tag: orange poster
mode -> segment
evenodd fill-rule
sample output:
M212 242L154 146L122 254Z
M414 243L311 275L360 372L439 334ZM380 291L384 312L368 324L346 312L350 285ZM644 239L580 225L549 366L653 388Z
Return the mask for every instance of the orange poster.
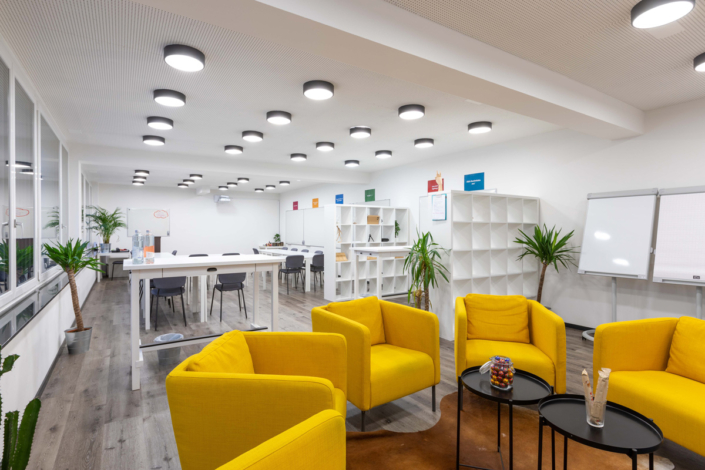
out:
M318 198L314 198L313 200L312 198L312 208L318 208L319 206L319 200Z

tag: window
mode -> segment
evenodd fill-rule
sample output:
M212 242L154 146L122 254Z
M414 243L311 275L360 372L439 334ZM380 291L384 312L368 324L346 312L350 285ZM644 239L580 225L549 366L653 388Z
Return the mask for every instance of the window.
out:
M34 184L34 173L36 165L34 155L34 139L35 127L34 104L20 84L16 81L15 86L15 191L16 278L18 286L34 278L34 239L35 235L34 224L35 219L34 206L35 197Z
M61 170L61 178L60 185L62 198L61 221L61 229L62 242L66 242L69 237L68 230L69 210L68 180L69 168L69 155L66 149L62 145Z
M52 245L59 241L61 233L60 188L60 168L61 146L57 137L45 119L40 117L40 133L41 137L40 152L41 157L40 168L41 211L40 216L41 226L40 230L41 248L45 243ZM42 254L41 261L41 272L45 272L56 265Z
M0 209L2 213L0 219L2 223L0 227L1 232L0 249L0 292L4 294L8 292L9 284L10 250L9 245L10 239L9 212L10 202L10 173L9 169L10 151L10 124L11 120L10 111L10 70L0 59Z

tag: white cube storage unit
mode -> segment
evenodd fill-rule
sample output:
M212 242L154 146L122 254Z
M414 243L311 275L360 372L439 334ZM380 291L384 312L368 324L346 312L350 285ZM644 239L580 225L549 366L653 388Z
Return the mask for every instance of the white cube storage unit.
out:
M325 227L321 228L329 233L324 247L325 261L325 278L324 298L329 301L341 301L353 299L356 291L361 296L377 296L404 293L408 290L408 275L403 274L403 259L382 259L382 279L377 279L377 260L369 260L364 257L354 260L353 247L382 247L405 246L409 244L409 209L379 206L337 205L326 205L325 210ZM356 286L353 277L353 262L357 263L359 280ZM380 224L367 224L368 216L380 216ZM336 261L336 253L343 253L348 261ZM395 222L399 223L400 228L399 235L395 237Z
M522 252L521 245L513 242L520 234L520 230L530 235L539 222L539 198L534 198L508 195L459 191L451 191L451 226L452 236L451 269L452 297L456 298L471 293L502 295L522 295L532 298L536 296L538 285L538 264L534 258L517 259Z

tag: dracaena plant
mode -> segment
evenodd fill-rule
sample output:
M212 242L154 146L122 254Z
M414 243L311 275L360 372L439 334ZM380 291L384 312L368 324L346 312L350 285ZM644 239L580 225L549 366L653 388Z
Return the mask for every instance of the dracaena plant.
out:
M442 253L447 253L447 250L435 243L430 232L419 234L417 231L417 238L406 257L404 263L404 272L410 271L411 275L411 282L407 299L410 304L413 295L415 308L421 308L421 298L424 297L424 310L429 311L430 305L429 288L438 286L439 278L443 278L448 283L448 271L446 266L441 263Z
M98 206L87 206L92 212L85 215L88 220L89 225L88 228L97 232L103 240L103 243L108 244L114 233L120 228L128 228L124 220L124 216L120 209L116 208L114 211L110 212L105 209Z
M561 230L556 230L555 226L550 230L544 225L542 230L537 224L532 237L520 230L521 236L515 239L514 242L523 246L523 251L518 258L520 260L527 256L532 256L536 258L541 265L541 269L537 297L537 301L541 302L544 281L547 268L552 265L558 273L559 271L559 264L563 267L567 269L569 265L577 266L573 255L576 254L579 247L573 247L568 245L569 240L574 236L574 230L561 238Z

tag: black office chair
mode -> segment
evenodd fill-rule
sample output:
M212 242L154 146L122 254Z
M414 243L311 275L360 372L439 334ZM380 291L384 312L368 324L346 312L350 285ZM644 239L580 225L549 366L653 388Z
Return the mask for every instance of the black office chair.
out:
M315 250L315 254L323 254L324 252L320 250L316 251Z
M172 253L173 256L176 256L177 252L177 250L174 250Z
M240 255L240 253L225 253L221 256L227 256Z
M254 255L255 254L260 254L259 250L257 248L253 248Z
M207 254L193 254L189 255L189 257L206 257L209 255Z
M303 253L307 253L310 251L307 249L302 249L301 252Z
M184 324L186 327L187 325L183 295L185 290L186 276L181 277L161 278L156 278L152 280L153 287L151 290L151 295L156 299L155 324L155 331L157 330L158 316L158 311L159 307L158 302L159 297L170 298L177 296L181 296L182 309ZM175 311L172 301L172 311Z
M245 308L245 316L247 320L246 304L244 292L244 284L247 274L245 273L234 273L230 274L226 274L218 275L217 278L218 283L214 286L209 317L212 312L215 292L216 290L220 291L220 320L222 323L222 298L224 291L238 291L238 300L240 311L242 311L243 303Z
M323 278L322 274L324 271L324 254L315 254L312 259L311 262L310 270L313 277L312 282L313 282L314 292L316 291L316 274L318 274L320 284L323 286Z
M280 249L284 250L288 250L288 247L281 247Z
M302 287L304 287L305 278L303 280L304 274L304 255L294 255L286 257L285 268L281 268L279 273L285 275L287 284L287 296L289 293L289 275L294 274L295 286L296 289L297 285L298 276L302 276ZM304 290L305 293L305 287Z
M298 251L298 249L296 248L291 248L290 252L291 251Z
M110 279L113 280L114 276L114 268L116 264L122 266L124 266L124 260L116 260L111 263L111 274Z

